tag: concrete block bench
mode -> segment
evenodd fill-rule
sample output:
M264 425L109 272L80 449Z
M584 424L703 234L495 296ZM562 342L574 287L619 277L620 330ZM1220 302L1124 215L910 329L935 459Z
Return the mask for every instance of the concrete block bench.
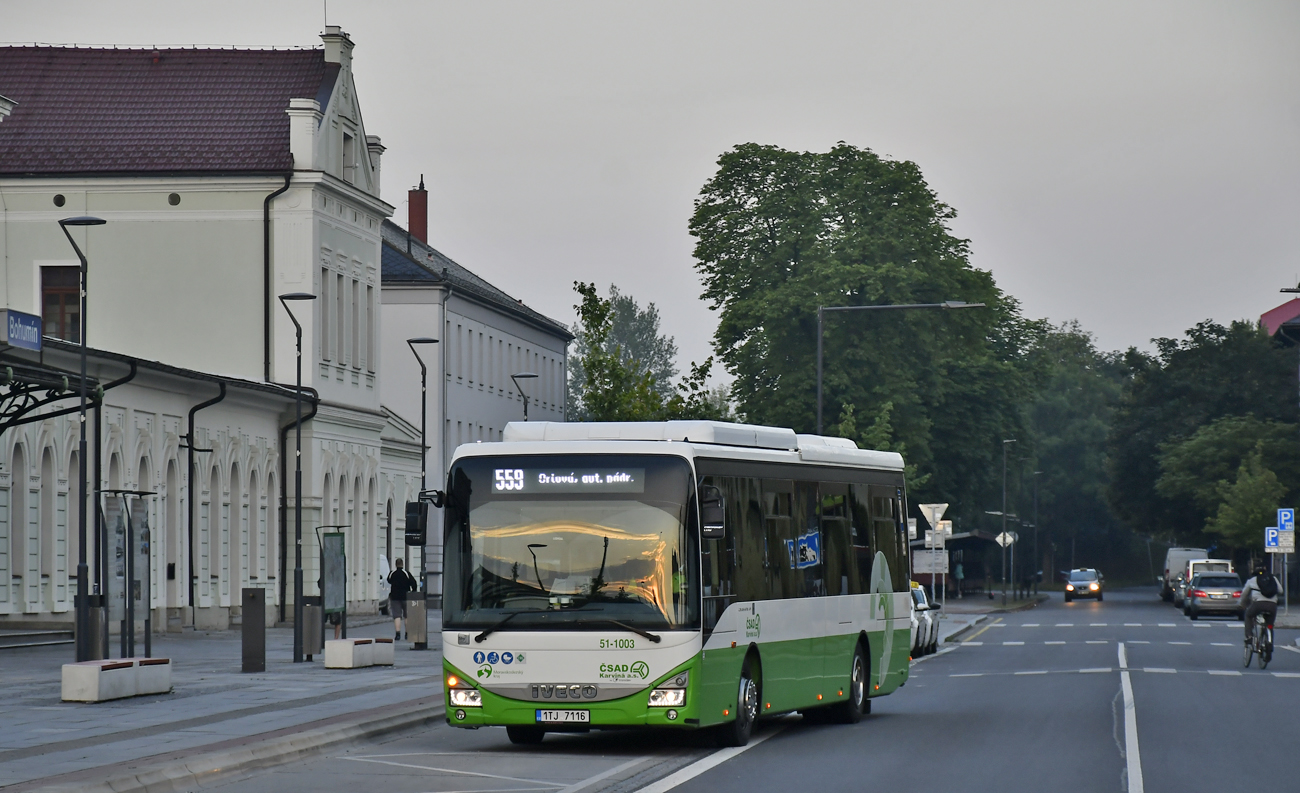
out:
M393 666L395 661L394 652L394 643L393 639L383 638L375 638L372 650L372 661L373 665L382 666Z
M74 702L99 702L141 695L171 692L171 660L166 658L127 658L123 659L106 659L67 664L62 666L62 700Z
M375 640L369 638L361 639L350 639L326 640L325 645L325 667L342 669L367 667L374 664L374 650Z

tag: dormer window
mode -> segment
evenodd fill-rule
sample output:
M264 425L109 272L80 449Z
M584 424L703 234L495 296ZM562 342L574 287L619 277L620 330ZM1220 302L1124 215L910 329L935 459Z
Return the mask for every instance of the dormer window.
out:
M356 165L355 142L354 136L345 131L342 138L343 144L342 158L343 166L343 178L349 183L355 183L355 169Z
M40 270L41 275L43 335L75 343L80 341L80 269L74 266L42 266Z

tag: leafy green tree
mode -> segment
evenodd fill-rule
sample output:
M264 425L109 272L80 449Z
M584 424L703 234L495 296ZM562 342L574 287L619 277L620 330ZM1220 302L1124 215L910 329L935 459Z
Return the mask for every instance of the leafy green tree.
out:
M653 370L625 353L622 344L612 340L619 307L617 290L611 288L612 296L608 299L600 297L594 284L575 282L574 287L582 301L575 306L579 316L578 330L587 343L572 367L582 373L581 386L570 391L575 416L587 421L651 421L673 419L701 419L728 420L732 418L729 405L717 391L709 389L708 384L713 358L706 359L702 364L691 363L691 372L675 388L668 384L669 394L666 398Z
M621 361L638 373L648 373L652 376L655 389L665 401L675 393L672 381L677 376L676 359L678 351L673 338L660 333L660 316L657 306L652 302L641 308L632 296L622 293L615 285L611 285L609 300L611 313L609 330L602 343L605 353L618 349ZM575 337L569 356L569 404L577 404L586 380L583 361L590 351L592 345L581 322L573 327Z
M1188 465L1181 463L1177 447L1219 418L1252 416L1258 421L1294 425L1298 419L1295 396L1294 350L1285 348L1253 322L1237 321L1225 326L1206 320L1187 331L1184 339L1156 339L1154 356L1131 349L1123 356L1127 372L1124 388L1109 431L1107 500L1116 516L1138 531L1160 535L1181 543L1201 542L1207 514L1216 514L1201 485L1188 484ZM1188 450L1221 446L1214 456L1220 473L1237 465L1220 434L1209 433ZM1168 474L1163 490L1156 485Z
M1199 428L1187 439L1162 445L1158 463L1162 474L1155 484L1157 492L1168 499L1193 504L1208 520L1216 515L1223 500L1223 483L1233 481L1242 464L1252 455L1260 457L1260 464L1273 471L1283 472L1285 481L1300 483L1300 437L1296 425L1273 421L1262 421L1252 416L1228 416L1211 422Z
M1032 394L1036 376L1025 355L1042 326L1021 319L1017 302L998 289L989 273L970 266L968 244L948 231L955 211L938 200L914 163L884 159L869 150L840 143L825 153L799 152L750 143L722 154L716 174L703 186L689 226L706 299L719 314L714 353L735 379L732 390L739 412L751 421L815 431L817 307L966 301L987 303L985 310L840 313L827 318L824 342L824 411L830 425L841 413L867 417L862 424L889 428L887 442L905 450L918 472L912 500L942 499L953 504L953 515L972 517L991 507L1000 488L1001 440L1024 434L1023 406Z
M1252 549L1262 544L1263 527L1275 524L1280 500L1286 489L1275 473L1263 464L1263 449L1257 448L1246 456L1239 467L1234 481L1221 481L1218 486L1220 503L1213 517L1206 526L1206 532L1221 539L1225 545L1238 550Z

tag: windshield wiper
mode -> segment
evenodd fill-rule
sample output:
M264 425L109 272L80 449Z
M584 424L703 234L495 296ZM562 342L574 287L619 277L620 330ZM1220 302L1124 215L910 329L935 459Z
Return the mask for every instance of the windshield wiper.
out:
M612 619L601 619L592 621L595 622L609 624L621 628L627 631L632 632L650 640L655 643L661 642L661 636L640 628Z
M524 614L547 613L547 610L523 610L510 613L496 623L482 631L473 638L476 643L480 643L492 633L496 631L517 616Z

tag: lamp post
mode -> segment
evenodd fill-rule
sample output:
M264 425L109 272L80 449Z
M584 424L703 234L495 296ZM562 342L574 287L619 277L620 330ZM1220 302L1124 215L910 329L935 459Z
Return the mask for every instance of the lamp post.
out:
M71 235L68 226L94 226L106 224L105 219L89 216L78 216L57 221L80 261L79 308L80 379L79 390L79 423L80 427L78 459L79 492L78 527L79 545L77 575L75 654L78 662L92 660L91 646L88 591L89 581L87 558L87 435L86 431L87 387L87 293L88 261Z
M537 373L527 372L511 374L511 378L520 394L523 400L523 407L524 421L528 421L528 414L529 396L526 394L519 381L521 379L534 379L538 377Z
M427 425L427 366L419 354L416 345L423 344L436 344L439 340L429 337L415 337L406 340L408 345L419 363L421 374L421 494L427 489L427 443L426 439ZM425 545L420 547L420 591L424 593L426 602L428 598L426 552L428 540L426 535ZM425 647L416 647L417 650Z
M822 434L823 430L823 329L825 312L840 311L872 311L918 309L958 309L984 307L984 303L968 303L961 301L947 301L940 303L883 305L857 306L818 306L817 315L817 331L816 414L817 434Z
M1002 491L1002 533L1006 534L1007 524L1007 450L1009 444L1016 443L1016 439L1004 439L1002 442L1003 460ZM1003 584L1002 603L1005 608L1007 604L1007 583L1006 546L1003 550Z
M302 404L302 326L289 306L289 301L308 301L317 299L315 294L302 292L280 294L279 299L295 327L296 349L295 434L296 447L295 454L295 557L294 580L294 618L293 663L303 662L303 578L302 555L302 469L301 446Z
M1033 536L1034 570L1034 586L1033 593L1035 597L1038 595L1039 571L1038 567L1041 563L1041 557L1039 553L1038 538L1039 527L1038 518L1038 477L1044 472L1040 471L1032 472L1034 485L1033 500L1033 524L1034 532Z

